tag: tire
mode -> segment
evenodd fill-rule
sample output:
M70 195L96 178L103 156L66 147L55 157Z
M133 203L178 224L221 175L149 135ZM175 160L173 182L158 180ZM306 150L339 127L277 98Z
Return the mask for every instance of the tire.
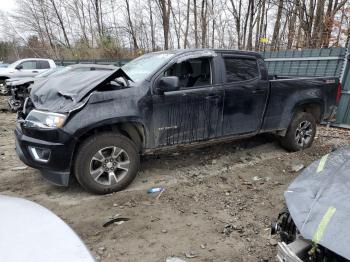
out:
M316 121L313 115L309 113L305 112L297 112L294 116L288 128L285 137L281 138L281 143L284 148L290 151L299 151L308 148L312 145L316 132Z
M86 191L96 194L106 194L119 191L125 188L133 181L137 174L139 169L140 159L136 145L127 137L118 133L106 132L89 137L83 142L79 148L75 159L74 172L79 183Z

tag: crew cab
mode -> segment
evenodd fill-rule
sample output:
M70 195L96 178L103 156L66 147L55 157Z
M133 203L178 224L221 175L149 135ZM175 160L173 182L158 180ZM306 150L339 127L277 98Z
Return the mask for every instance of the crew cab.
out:
M51 59L31 58L22 59L15 62L11 64L6 68L2 69L0 72L0 94L5 95L9 94L9 90L6 87L5 81L8 79L28 77L32 77L47 70L51 68L55 68L56 66L55 62Z
M341 86L337 77L297 77L269 76L263 59L258 53L232 50L190 49L149 53L135 59L112 72L102 71L73 72L50 78L34 85L31 94L19 116L15 133L17 154L24 163L40 170L43 176L55 184L67 186L71 175L75 175L80 184L88 191L99 194L104 194L124 189L132 182L139 170L140 154L151 154L156 152L254 136L261 133L271 133L276 135L287 150L296 151L310 147L314 139L317 123L332 116L340 97Z

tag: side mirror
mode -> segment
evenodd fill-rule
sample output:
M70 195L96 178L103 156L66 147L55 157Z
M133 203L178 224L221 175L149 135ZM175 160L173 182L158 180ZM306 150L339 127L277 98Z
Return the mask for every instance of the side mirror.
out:
M17 65L15 68L15 69L20 70L24 69L23 68L23 65L19 64L21 65Z
M179 82L179 78L176 76L168 76L166 77L162 77L159 82L157 88L157 93L159 94L163 94L166 92L174 91L178 91L180 88Z

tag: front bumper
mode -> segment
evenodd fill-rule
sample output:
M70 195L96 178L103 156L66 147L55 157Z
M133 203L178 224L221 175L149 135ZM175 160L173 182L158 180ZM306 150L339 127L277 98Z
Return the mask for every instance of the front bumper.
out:
M70 172L73 153L74 147L74 143L69 140L51 142L31 137L23 133L21 125L17 124L15 131L16 145L16 151L18 156L22 162L29 166L39 170L42 176L52 183L56 185L63 186L67 186L69 183ZM49 157L46 161L38 161L31 152L30 148L35 148L48 150L50 152Z
M303 262L307 257L308 252L311 248L311 242L298 237L295 241L287 245L286 243L282 242L278 242L277 257L277 261L282 262Z

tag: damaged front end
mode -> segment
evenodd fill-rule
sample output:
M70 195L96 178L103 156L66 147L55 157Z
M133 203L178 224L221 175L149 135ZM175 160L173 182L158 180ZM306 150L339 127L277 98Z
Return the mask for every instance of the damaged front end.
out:
M20 159L27 165L40 170L42 176L52 183L57 185L66 186L69 184L74 151L77 141L75 134L77 130L77 126L87 119L80 119L77 121L73 119L90 100L96 100L94 94L112 93L103 91L108 90L118 90L130 87L127 82L131 79L125 75L121 69L113 71L96 71L70 72L65 74L44 79L31 85L31 90L30 97L26 98L22 110L18 112L17 126L15 130L16 144L16 152ZM106 95L97 97L101 99L111 99ZM95 119L97 111L95 111L90 116ZM70 129L73 125L76 129Z
M32 102L36 109L44 111L59 113L70 113L82 107L88 100L89 96L93 91L101 89L119 89L129 87L129 83L130 79L121 68L112 71L104 70L106 71L101 70L74 72L69 72L65 74L54 77L51 77L32 85L32 89L30 97ZM117 80L120 77L122 81Z
M24 102L27 97L29 97L30 93L29 86L35 81L31 79L27 80L23 80L15 81L7 83L8 88L11 96L8 99L8 103L11 110L15 112L19 111L23 109Z
M277 259L282 262L299 262L303 261L324 262L337 262L350 261L350 249L347 247L350 242L350 233L349 235L350 222L349 218L350 214L349 190L350 184L350 146L325 156L312 164L299 175L293 182L285 193L286 207L279 215L277 221L272 224L271 234L279 234L281 240L278 244Z

